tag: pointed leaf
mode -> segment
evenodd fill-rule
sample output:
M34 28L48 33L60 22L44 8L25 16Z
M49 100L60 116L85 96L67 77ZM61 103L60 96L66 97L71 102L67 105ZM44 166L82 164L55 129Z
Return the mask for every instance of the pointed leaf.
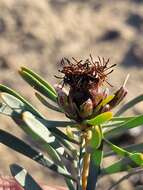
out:
M107 167L102 170L101 171L101 175L113 174L116 173L125 171L129 171L130 169L138 167L138 165L130 159L128 158L124 158L120 160Z
M125 121L129 121L130 119L134 119L135 117L136 116L133 116L129 117L114 117L108 122L104 124L102 124L102 127L105 128L113 127L117 127L124 123Z
M131 108L140 102L143 101L143 94L140 95L130 101L122 107L121 106L121 110L120 108L115 115L118 116L122 114L127 111L127 110Z
M12 115L13 111L9 106L4 103L1 102L0 105L0 113L5 115L10 116Z
M24 67L21 67L21 70L24 71L25 71L31 75L32 75L32 77L36 79L43 85L51 91L56 95L57 94L54 88L46 81L40 76L39 75L28 68Z
M87 185L87 190L95 189L96 187L97 182L98 178L98 177L100 174L100 169L103 157L103 149L102 151L103 146L102 143L101 145L98 149L94 149L92 153L91 154L91 159L89 169L89 173Z
M104 134L105 137L110 137L116 135L118 135L128 130L129 129L137 127L143 124L143 115L140 115L136 117L125 122L116 128L114 128L108 131L105 131Z
M86 122L86 123L90 125L95 125L93 126L98 125L100 125L108 121L113 117L113 113L111 112L107 112L103 113L99 115L92 119L84 121Z
M57 106L53 105L46 100L46 98L44 98L41 94L36 92L35 94L39 101L45 106L53 110L58 112L63 113L63 111Z
M51 147L53 146L51 146L53 142L56 142L56 139L55 138L51 133L40 121L36 120L36 118L29 112L24 112L23 115L23 119L28 126L31 131L34 135L34 139L36 135L36 141L40 141L42 144L42 145L53 159L60 164L61 160L59 156L56 152L56 150ZM62 154L63 154L64 150L64 148L60 147L60 145L58 146L63 149L58 152Z
M37 183L25 169L20 166L16 164L12 164L10 167L11 172L16 181L26 190L29 190L30 187L30 190L42 190L42 188Z
M52 100L52 101L57 102L57 95L54 94L56 93L54 93L45 86L38 80L32 76L32 75L27 72L23 70L20 70L19 72L23 79L30 85L35 89L45 96Z
M18 152L26 156L40 164L62 175L68 177L66 178L71 178L69 173L64 170L64 169L59 166L55 165L53 161L52 161L41 153L34 149L29 145L27 144L23 141L19 139L13 135L5 131L0 129L0 143L1 143Z
M127 151L132 151L143 152L143 143L139 143L141 144L134 144L124 147L123 148ZM104 157L106 157L111 156L116 154L112 151L108 152L105 152Z
M25 104L27 111L29 111L33 113L35 115L36 115L40 117L42 117L41 113L39 113L39 111L35 108L27 101L20 95L16 92L8 87L4 86L5 85L0 85L0 92L5 92L15 97L20 100Z
M105 139L104 140L111 148L114 152L120 156L126 157L124 156L130 156L130 152L128 152L128 151L113 144L109 141Z

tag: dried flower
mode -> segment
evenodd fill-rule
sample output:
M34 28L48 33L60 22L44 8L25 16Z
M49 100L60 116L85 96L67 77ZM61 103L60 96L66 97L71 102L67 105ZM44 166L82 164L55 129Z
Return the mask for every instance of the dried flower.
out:
M83 121L84 119L91 118L103 112L109 111L115 106L120 103L120 101L124 98L127 93L126 88L122 87L112 96L108 96L109 92L108 88L105 88L105 84L107 84L112 87L112 86L107 80L108 75L113 72L113 68L116 64L109 66L109 58L107 61L103 58L98 57L98 61L94 61L90 54L90 58L84 61L80 60L79 61L72 57L72 62L66 58L62 59L61 64L63 68L59 71L65 75L61 78L62 77L56 77L62 79L64 85L60 85L56 88L58 96L58 102L60 106L64 109L66 115L70 118L75 120L79 122ZM69 86L69 93L65 92L64 86Z

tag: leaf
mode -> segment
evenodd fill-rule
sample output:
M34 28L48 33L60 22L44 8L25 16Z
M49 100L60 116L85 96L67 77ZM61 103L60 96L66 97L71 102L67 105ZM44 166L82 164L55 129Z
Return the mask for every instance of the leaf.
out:
M116 112L115 116L118 116L122 114L127 111L127 110L131 108L140 102L143 101L143 94L140 95L130 101L122 107Z
M129 129L137 127L143 124L143 115L140 115L136 117L125 122L119 126L117 127L119 128L114 128L108 131L105 131L104 134L105 137L110 137L116 135L118 135L128 130Z
M27 134L32 136L36 141L42 142L37 135L38 134L33 133L33 131L27 126L24 125L26 124L22 121L21 114L25 109L26 111L26 107L24 103L15 97L9 94L5 93L1 93L1 99L2 99L8 104L7 106L4 102L3 104L0 108L0 112L3 112L3 114L6 114L12 117L12 118ZM71 122L57 121L48 121L44 119L38 118L39 120L39 122L43 122L43 125L54 127L54 125L60 126L61 125L67 126L65 125L70 124L71 124ZM57 140L53 142L51 142L51 146L61 154L65 153L64 152L64 149L60 143L57 143ZM61 142L65 143L63 144L68 146L65 146L69 148L70 146L68 143L64 142L64 139L61 140ZM49 130L49 135L51 135L51 133ZM73 142L75 140L69 139ZM34 116L35 118L36 121L36 116ZM62 132L59 134L63 134ZM11 108L9 107L10 105L11 107ZM58 131L57 128L56 131ZM45 128L47 131L46 127ZM54 138L56 137L51 137ZM59 141L59 138L58 139Z
M90 145L92 149L98 149L100 147L102 140L102 131L99 126L95 125L97 126L93 126L91 130L92 134L92 137L90 141L89 142L89 147Z
M45 80L36 73L31 70L30 69L25 67L21 67L21 71L25 71L31 75L32 75L32 77L36 79L43 85L51 91L56 95L57 94L54 88Z
M3 92L1 92L0 95L0 99L1 99L11 108L16 109L20 109L24 107L24 103L20 100L13 96L7 93Z
M23 141L11 134L5 131L0 129L0 143L1 143L18 152L19 153L20 153L35 161L43 166L48 168L54 171L55 172L59 173L61 175L66 176L66 177L71 179L71 177L69 173L64 170L64 169L57 165L52 161L41 153L34 149L29 145L27 144Z
M4 103L1 102L0 105L0 113L5 115L10 116L12 115L13 111L9 106Z
M95 125L93 126L98 125L100 125L108 121L113 117L113 113L111 112L107 112L103 113L99 115L92 119L88 120L87 120L84 122L90 125Z
M130 117L114 117L108 122L104 124L102 124L103 129L104 128L117 127L124 123L126 121L131 120L129 119L134 119L135 117L136 116L132 116Z
M27 101L20 95L16 92L8 87L4 86L5 85L0 85L0 92L4 92L11 95L12 96L18 99L19 100L20 100L25 104L26 110L31 112L35 115L40 116L38 117L42 117L41 113L35 108Z
M53 110L58 112L63 113L63 111L58 107L54 105L53 105L46 100L41 94L36 92L35 94L39 101L45 106Z
M143 154L141 153L133 153L128 157L133 161L138 165L141 166L143 166Z
M54 142L58 143L56 139L46 127L29 112L25 112L21 115L23 115L23 119L26 124L27 124L29 130L32 135L32 139L33 138L41 143L42 143L43 148L47 151L50 157L52 157L52 159L58 163L62 162L59 156L56 151L58 151L60 154L63 154L64 150L64 148L60 147L60 143L57 150L53 149L52 146ZM59 152L58 150L60 148Z
M109 141L105 139L104 138L104 142L106 142L111 148L114 152L120 156L126 157L124 156L130 156L130 152L126 151L126 150L115 145Z
M113 174L116 173L125 171L129 171L133 168L139 167L138 166L138 165L130 159L128 158L124 158L120 160L101 170L101 175Z
M57 102L57 95L54 93L42 83L38 80L32 76L32 75L27 72L23 70L20 70L19 72L23 79L31 86L42 94L50 99L55 102Z
M116 95L109 95L107 98L103 99L103 101L94 109L97 111L102 107L103 107L111 101L115 96Z
M134 144L124 147L123 148L127 151L132 151L143 152L143 143L139 143L141 144ZM105 152L104 157L112 156L116 154L112 151L109 152Z
M30 111L30 112L38 117L43 118L44 118L39 111L30 104L22 97L16 92L9 88L3 85L0 85L0 90L1 92L5 92L18 99L19 100L21 100L24 104L25 105L24 110ZM54 134L62 138L62 140L66 139L74 143L78 144L77 142L67 137L64 133L59 130L59 129L56 128L54 129L49 130ZM14 111L11 113L11 109L10 109L6 106L5 108L5 104L3 104L1 109L0 110L4 112L3 113L11 116L12 113L15 113L13 112L17 110L12 110ZM18 122L18 118L16 118L16 116L18 117L18 115L15 115L15 117L13 115L14 122L15 121L19 126L20 124L20 122Z
M89 172L87 186L87 190L92 190L90 189L94 190L96 187L97 182L98 178L98 177L100 174L100 167L102 162L103 156L103 152L102 147L103 149L103 144L101 144L101 145L98 149L94 149L92 153L91 154L91 159L89 168Z
M16 164L12 164L11 166L10 164L10 168L12 175L15 179L25 190L29 190L30 187L30 190L42 190L42 188L37 183L25 169L20 166Z
M29 116L32 120L34 116L34 119L39 121L40 122L44 125L45 125L46 128L50 129L50 128L54 129L56 127L63 127L61 128L68 126L68 125L72 125L76 123L75 122L69 121L63 121L49 120L44 119L36 117L37 116L32 115L31 116L29 114ZM32 118L30 117L32 116Z

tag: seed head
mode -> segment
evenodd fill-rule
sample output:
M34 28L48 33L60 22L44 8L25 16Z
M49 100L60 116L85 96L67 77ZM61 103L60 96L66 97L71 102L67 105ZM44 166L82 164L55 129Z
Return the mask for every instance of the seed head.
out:
M109 74L113 72L113 67L117 64L109 65L109 59L105 60L104 58L97 57L99 58L95 61L94 61L92 56L90 55L89 59L84 60L86 61L81 60L77 60L74 58L72 58L72 61L66 58L62 59L61 64L63 69L59 70L64 76L62 77L55 77L62 79L62 82L61 91L64 91L64 86L68 86L69 90L68 94L64 95L64 101L60 101L63 100L63 96L61 96L58 92L59 98L59 103L64 109L67 116L78 121L82 121L83 119L90 118L94 117L96 115L109 110L119 103L123 98L126 94L126 93L122 87L116 92L112 99L107 97L108 95L108 88L105 89L104 85L107 84L110 86L113 86L108 82L107 78Z

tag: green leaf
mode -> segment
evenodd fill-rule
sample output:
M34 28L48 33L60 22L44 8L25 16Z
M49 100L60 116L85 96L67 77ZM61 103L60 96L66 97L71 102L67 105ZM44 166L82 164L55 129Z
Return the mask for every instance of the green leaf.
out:
M97 182L98 178L98 177L100 174L100 169L102 162L103 156L103 152L102 147L103 149L103 144L101 144L101 145L98 149L94 149L92 153L91 154L91 159L89 168L89 172L87 186L87 190L95 189L96 187Z
M143 154L141 153L133 153L128 157L133 161L138 165L141 166L143 166Z
M124 147L123 148L127 151L132 151L135 152L133 151L139 152L143 152L143 143L139 143L141 144L134 144ZM109 152L105 152L104 157L112 156L116 154L112 151Z
M15 102L15 99L16 97L19 100L21 100L25 105L23 109L29 111L36 116L42 118L44 118L38 110L36 109L30 104L22 97L16 92L9 88L3 85L0 85L0 91L2 92L6 92L8 94L13 95L11 96L15 97L15 98L13 98ZM78 144L77 142L67 137L63 132L56 128L52 129L50 129L51 132L56 135L64 139L61 140L64 140L65 139L77 144ZM6 106L5 108L5 104L3 104L0 110L0 112L3 112L3 114L10 115L10 117L12 113L14 113L14 111L18 111L17 110L13 110L13 112L12 111L11 113L11 109L8 109L10 108ZM18 124L20 123L16 121L18 119L15 117L13 117L14 121ZM22 109L21 111L23 111Z
M104 140L111 148L114 152L120 156L126 157L124 156L130 156L131 153L122 148L119 147L115 145L109 141L105 139Z
M24 103L22 101L15 97L7 93L3 92L1 92L0 95L0 99L2 99L10 108L15 109L20 109L24 107Z
M66 170L66 169L59 154L65 156L65 157L66 159L68 154L70 158L71 156L64 148L59 142L57 138L55 138L47 128L29 112L24 112L23 115L23 119L27 125L33 139L39 142L39 140L41 145L42 143L42 147L47 151L49 156L54 160L54 162L62 167ZM72 184L72 182L67 181L68 185L74 186ZM65 155L64 154L65 152Z
M58 143L56 139L46 127L40 121L36 119L36 117L29 112L25 112L21 115L23 115L23 119L26 124L27 124L28 128L29 129L31 133L33 138L37 141L41 143L43 147L48 153L49 155L55 162L60 163L61 161L60 157L59 156L56 151L57 151L61 154L65 153L64 152L64 148L61 147L59 143L59 147L56 150L52 148L53 143Z
M124 158L120 160L101 170L101 175L113 174L116 173L125 171L129 171L133 168L139 167L138 166L138 165L130 159L128 158Z
M92 137L90 141L89 142L89 146L91 146L91 148L96 149L98 149L100 147L102 139L102 131L99 126L95 125L97 126L93 126L91 130L92 133Z
M13 111L8 105L3 102L3 104L1 101L0 106L0 113L5 115L10 116L12 115Z
M55 90L49 83L36 73L31 70L30 69L25 67L21 67L21 71L24 71L30 74L33 78L37 79L40 83L51 91L56 95L57 95L56 91Z
M130 101L122 107L116 112L115 116L118 116L122 114L127 111L127 110L131 108L140 102L143 101L143 94L140 95Z
M29 127L25 125L21 118L21 113L28 109L27 108L25 104L21 101L15 97L11 95L6 93L2 93L1 96L2 101L5 101L1 106L0 108L0 112L7 115L11 116L14 121L29 135L31 135L35 140L39 142L44 142L39 139L39 138ZM39 122L44 123L42 124L47 126L45 127L54 127L54 130L51 129L51 132L49 130L50 136L51 134L52 133L55 137L56 135L57 140L53 142L51 142L51 146L60 153L64 153L62 145L63 143L66 148L71 148L73 147L62 138L65 138L65 136L68 140L77 144L78 143L74 140L69 138L62 132L55 128L55 125L58 126L64 125L65 127L67 124L71 124L73 122L57 121L51 121L39 118L38 116L37 119L39 119ZM61 143L57 143L58 139ZM36 119L36 116L34 116L35 118ZM10 105L11 107L11 108L9 107ZM57 134L58 132L58 136ZM54 136L53 138L55 138ZM5 103L6 102L6 105ZM48 139L48 136L47 137Z
M12 164L11 166L10 164L10 168L12 175L15 179L25 190L29 190L30 187L30 190L42 190L42 188L37 183L25 169L20 166L16 164Z
M31 146L27 144L23 141L11 134L5 131L0 129L0 143L1 143L18 152L19 153L24 154L22 155L26 156L36 162L43 166L48 168L53 171L59 173L61 175L65 176L70 179L71 179L71 177L69 173L64 170L64 169L57 165L52 161L40 152L39 152L31 147Z
M63 113L63 111L58 107L54 105L53 105L46 100L41 94L36 92L35 94L39 101L45 106L53 110L58 112Z
M50 129L50 128L54 129L56 127L61 127L61 128L65 127L69 125L76 124L74 122L70 121L63 121L49 120L44 119L37 117L32 114L30 115L29 116L29 120L31 117L32 121L34 117L34 120L37 120L43 124L46 128Z
M50 99L55 102L57 102L57 95L54 93L48 88L44 85L38 80L32 76L32 75L27 72L23 70L20 70L19 72L23 79L31 86L42 94Z
M104 134L105 137L110 137L115 135L119 135L119 134L123 133L129 129L137 127L143 124L143 115L140 115L136 117L125 122L116 128L114 128L108 131L105 131Z
M5 85L0 85L0 92L4 92L11 95L19 100L20 100L24 103L26 108L25 107L26 110L31 112L35 115L40 116L38 117L42 117L41 113L35 108L27 101L20 95L16 92L8 87L4 86Z
M103 113L99 115L92 119L88 120L87 120L84 122L90 125L95 125L93 126L97 125L100 125L110 120L111 120L112 116L113 118L113 113L111 112L107 112Z
M124 123L126 121L131 120L129 119L133 119L136 117L134 116L135 117L132 116L130 117L114 117L108 122L104 124L102 124L103 129L104 128L117 127Z
M110 95L102 101L95 109L97 111L102 107L109 103L114 97L116 95Z

